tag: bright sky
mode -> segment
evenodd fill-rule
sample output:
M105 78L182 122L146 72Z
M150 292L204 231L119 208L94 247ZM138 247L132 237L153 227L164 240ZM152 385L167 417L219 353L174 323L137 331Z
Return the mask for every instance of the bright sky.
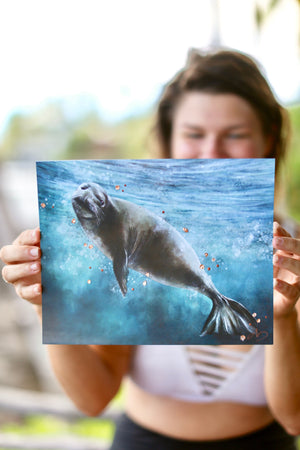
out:
M183 64L189 47L207 47L212 41L214 23L212 9L213 4L219 4L222 44L248 52L257 57L265 67L270 81L280 99L285 102L294 100L299 87L300 74L299 53L297 49L297 38L299 15L295 0L285 0L282 9L274 12L272 18L267 23L263 35L259 38L255 32L253 16L253 0L85 0L0 0L0 56L1 60L0 109L0 132L13 111L35 108L50 98L72 97L87 94L92 96L103 116L110 120L143 109L155 100L160 88Z

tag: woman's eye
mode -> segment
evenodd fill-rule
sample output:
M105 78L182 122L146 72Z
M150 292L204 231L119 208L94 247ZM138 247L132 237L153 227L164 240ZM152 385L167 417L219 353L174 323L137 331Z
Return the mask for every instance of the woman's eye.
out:
M248 137L249 137L249 135L245 133L230 133L232 134L228 134L227 137L229 139L244 139Z
M204 135L199 133L189 133L184 136L190 139L199 139L204 137Z

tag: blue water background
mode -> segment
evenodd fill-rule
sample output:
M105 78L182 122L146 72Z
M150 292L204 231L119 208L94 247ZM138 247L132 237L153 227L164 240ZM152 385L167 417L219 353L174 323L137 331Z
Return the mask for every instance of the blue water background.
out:
M272 273L272 237L274 182L274 159L222 159L218 160L165 160L53 161L37 163L38 196L41 232L43 301L43 343L92 344L210 344L230 343L261 344L272 343L272 298L273 294ZM82 182L97 182L111 195L143 206L164 219L178 230L195 250L201 263L221 293L244 304L259 321L259 332L256 336L248 335L243 343L239 337L222 339L212 336L200 337L200 333L212 306L211 300L195 291L165 286L156 282L137 272L130 270L128 278L128 292L125 299L122 295L112 269L112 262L100 252L84 233L74 213L71 202L73 193Z

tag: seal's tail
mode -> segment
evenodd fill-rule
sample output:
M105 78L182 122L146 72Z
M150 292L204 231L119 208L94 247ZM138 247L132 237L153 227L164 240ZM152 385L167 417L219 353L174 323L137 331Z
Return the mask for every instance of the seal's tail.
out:
M214 302L212 309L202 329L201 336L209 334L228 335L241 335L245 333L255 333L257 329L256 321L255 320L250 313L243 305L238 302L221 295L220 296L222 301Z

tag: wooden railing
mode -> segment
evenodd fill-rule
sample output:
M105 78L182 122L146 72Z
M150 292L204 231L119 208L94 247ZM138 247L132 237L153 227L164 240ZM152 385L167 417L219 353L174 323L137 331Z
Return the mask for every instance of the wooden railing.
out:
M69 422L86 417L78 411L68 399L59 394L48 394L4 387L0 387L0 411L3 413L15 414L19 416L24 417L35 415L48 415L61 418ZM0 449L29 450L108 450L110 443L99 439L74 436L75 435L55 436L42 435L42 436L22 435L4 432L0 432ZM100 416L100 419L113 421L114 422L119 415L121 410L111 407Z

